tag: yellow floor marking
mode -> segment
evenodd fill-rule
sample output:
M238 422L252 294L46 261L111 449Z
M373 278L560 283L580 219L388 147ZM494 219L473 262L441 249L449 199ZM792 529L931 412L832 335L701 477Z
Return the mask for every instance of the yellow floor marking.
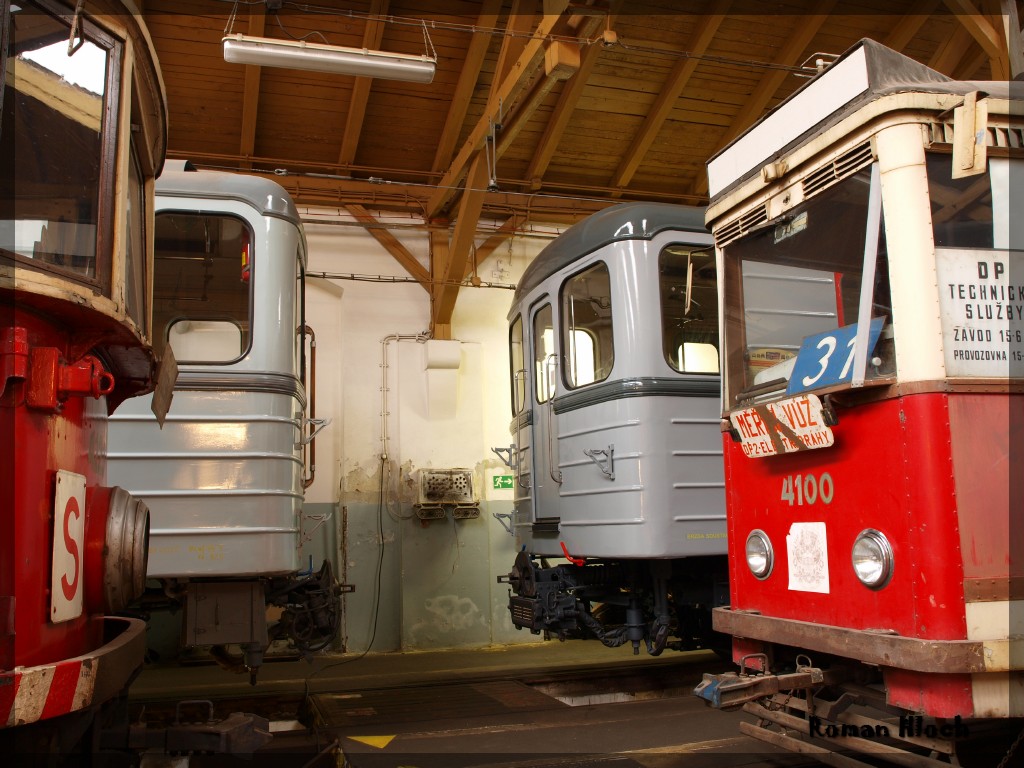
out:
M384 735L380 736L348 736L347 738L360 742L379 749L387 747L396 736L394 735Z

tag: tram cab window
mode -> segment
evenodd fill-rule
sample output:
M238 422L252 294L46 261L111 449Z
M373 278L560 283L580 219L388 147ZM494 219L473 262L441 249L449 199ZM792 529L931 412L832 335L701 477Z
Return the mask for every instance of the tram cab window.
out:
M6 76L0 132L0 184L8 193L9 201L0 217L0 249L24 266L46 270L95 286L106 296L111 296L113 208L100 202L113 198L116 142L104 135L115 130L109 105L117 103L122 45L83 18L81 46L68 57L69 25L37 7L11 10L9 50L4 51ZM62 137L59 141L45 140L45 136Z
M230 363L241 357L250 348L251 300L250 245L253 239L249 226L241 219L233 216L184 212L163 212L156 215L155 230L156 244L154 270L154 348L161 354L165 343L171 343L176 359L183 363Z
M659 255L659 279L662 327L662 346L665 359L674 370L681 373L719 373L719 359L718 300L715 257L711 248L697 250L681 245L669 245Z
M552 308L550 304L546 304L533 315L533 336L535 396L537 404L546 402L554 395L556 378L555 369L555 363L557 356L554 337Z
M599 262L567 279L561 289L562 326L564 335L562 342L565 350L565 380L568 388L576 388L608 379L614 363L614 349L612 335L612 322L611 287L608 267L604 262Z
M125 301L127 312L140 328L148 332L146 325L148 321L146 282L147 263L146 252L146 219L145 190L136 147L133 139L130 152L127 217L125 275Z
M526 385L525 380L525 360L522 316L517 315L510 327L509 347L510 355L510 364L512 379L512 411L515 416L521 413L525 406Z
M930 152L925 155L932 215L933 233L936 247L971 248L994 248L992 193L990 177L988 173L957 179L952 179L952 164L950 154Z
M801 378L796 391L818 389L849 380L865 269L864 259L870 188L870 168L866 168L814 196L774 220L754 227L749 233L725 245L726 331L729 405L795 390L790 379L804 340L828 334L835 355L824 358L830 342L822 341L821 353L830 373L816 380L813 375ZM873 292L870 315L872 348L868 350L865 381L890 377L895 374L884 226L871 234L879 241L870 288Z

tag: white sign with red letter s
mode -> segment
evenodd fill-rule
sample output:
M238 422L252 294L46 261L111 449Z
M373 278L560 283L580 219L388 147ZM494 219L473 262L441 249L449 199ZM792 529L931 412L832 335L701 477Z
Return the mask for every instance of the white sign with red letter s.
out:
M82 475L60 469L57 473L54 509L53 549L51 585L51 622L57 623L73 619L81 615L83 608L83 598L86 478Z

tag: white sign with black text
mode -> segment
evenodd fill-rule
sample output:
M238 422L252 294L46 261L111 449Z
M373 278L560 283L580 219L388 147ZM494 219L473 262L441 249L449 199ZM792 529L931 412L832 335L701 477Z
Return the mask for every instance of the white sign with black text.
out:
M946 374L951 377L1003 378L1009 376L1011 369L1019 371L1024 363L1024 252L1001 250L986 251L942 248L936 251L936 264L939 286Z

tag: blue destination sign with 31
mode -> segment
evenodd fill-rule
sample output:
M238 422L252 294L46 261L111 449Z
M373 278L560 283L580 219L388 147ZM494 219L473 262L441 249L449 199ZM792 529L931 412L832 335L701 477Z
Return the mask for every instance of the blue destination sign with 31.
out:
M804 338L797 356L786 391L790 395L814 389L850 382L853 375L853 364L858 324L854 324ZM878 317L870 322L867 354L873 350L881 333L884 318Z

